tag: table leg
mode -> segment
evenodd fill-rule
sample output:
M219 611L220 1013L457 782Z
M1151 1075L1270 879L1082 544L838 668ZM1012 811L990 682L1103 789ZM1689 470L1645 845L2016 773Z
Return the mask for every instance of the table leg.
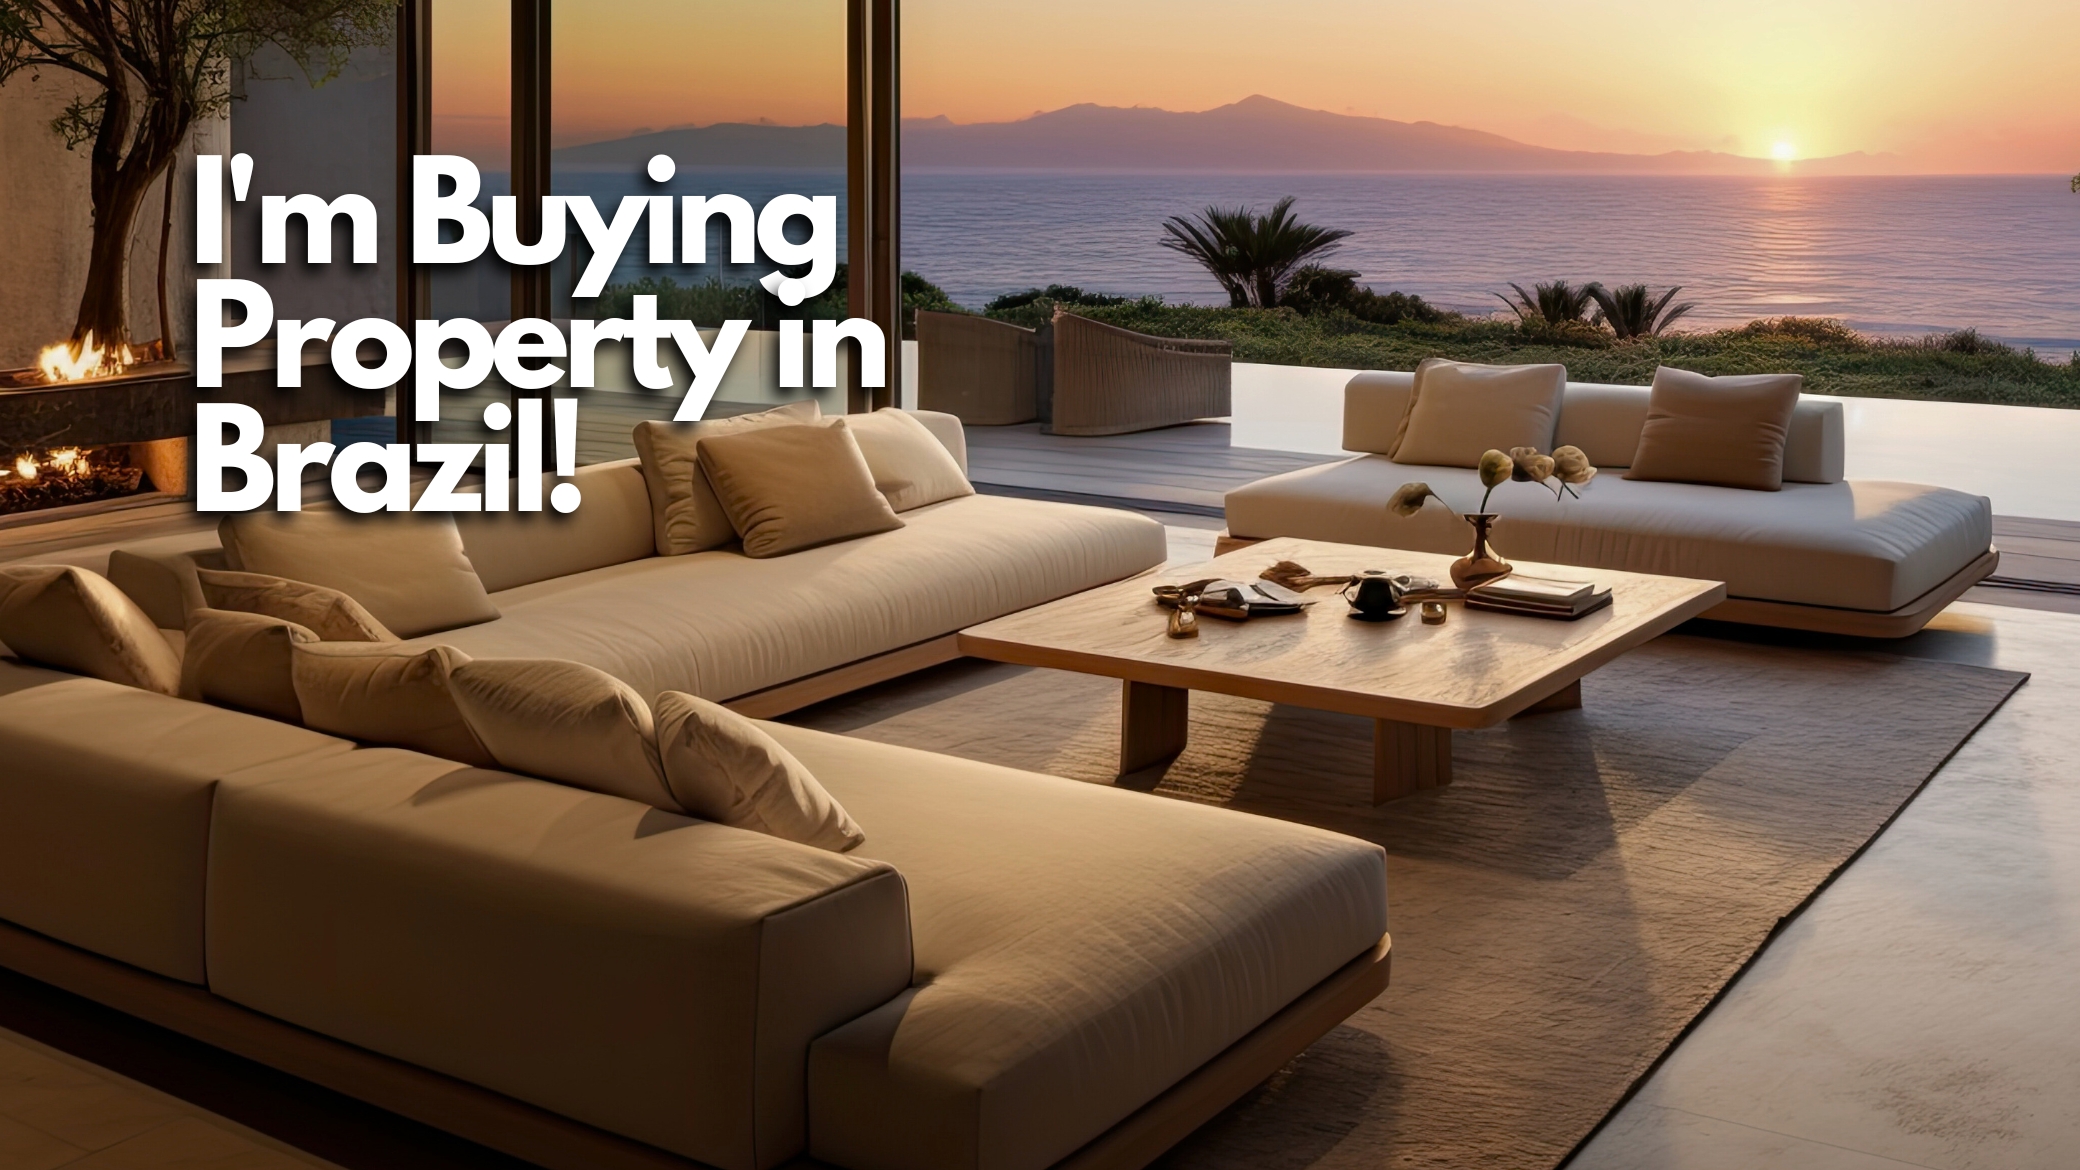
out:
M1581 687L1581 681L1577 680L1519 712L1513 718L1558 711L1580 709L1583 705Z
M1452 749L1450 729L1380 719L1375 721L1375 750L1374 805L1380 804L1424 790L1449 785L1452 777Z
M1120 774L1124 776L1171 760L1183 751L1187 743L1189 690L1130 681L1123 682L1121 737Z

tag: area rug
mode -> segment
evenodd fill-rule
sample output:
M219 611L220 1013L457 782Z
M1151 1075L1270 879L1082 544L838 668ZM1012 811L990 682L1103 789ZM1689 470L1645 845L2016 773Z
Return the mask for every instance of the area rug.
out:
M1152 780L1157 793L1312 824L1374 841L1387 849L1394 971L1387 992L1173 1151L1160 1165L1176 1168L1470 1167L1550 1170L1587 1137L1781 924L1857 854L2026 677L2012 672L1878 654L1774 647L1693 636L1666 636L1586 678L1583 709L1532 716L1455 738L1455 780L1449 787L1371 808L1369 720L1194 693L1188 750ZM790 717L806 726L1109 784L1117 759L1119 684L1108 679L964 661L846 697Z

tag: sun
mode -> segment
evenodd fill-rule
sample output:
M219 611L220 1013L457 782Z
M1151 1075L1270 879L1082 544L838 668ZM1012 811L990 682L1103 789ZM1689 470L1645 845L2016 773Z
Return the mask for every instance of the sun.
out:
M1779 140L1771 147L1771 158L1781 162L1788 162L1797 159L1797 148L1793 142L1786 140Z

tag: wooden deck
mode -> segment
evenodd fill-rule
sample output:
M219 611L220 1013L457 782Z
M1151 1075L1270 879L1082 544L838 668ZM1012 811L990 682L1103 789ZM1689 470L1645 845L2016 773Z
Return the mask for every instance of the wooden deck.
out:
M979 489L1007 494L1085 501L1218 519L1223 515L1223 497L1228 490L1270 475L1335 461L1331 456L1229 447L1230 428L1227 423L1204 422L1142 433L1100 437L1068 437L1042 434L1037 424L967 429L971 478Z

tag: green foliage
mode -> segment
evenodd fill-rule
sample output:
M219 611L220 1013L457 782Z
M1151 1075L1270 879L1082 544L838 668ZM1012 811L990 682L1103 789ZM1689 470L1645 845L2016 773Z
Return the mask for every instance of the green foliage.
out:
M1671 333L1619 345L1609 332L1588 325L1522 327L1518 322L1447 315L1441 320L1378 325L1342 314L1304 315L1291 308L1260 310L1167 305L1152 299L1121 306L1078 309L1084 316L1159 336L1226 339L1234 343L1236 361L1356 369L1412 370L1423 358L1435 356L1494 364L1562 362L1573 380L1638 385L1650 384L1656 366L1665 364L1712 375L1793 371L1804 374L1811 393L2080 408L2080 363L2051 363L1991 342L1978 352L1963 352L1947 337L1900 341L1865 337L1825 318L1777 318L1708 333Z
M1681 286L1670 287L1656 299L1644 283L1625 285L1612 290L1592 281L1585 289L1598 306L1593 323L1608 326L1620 341L1657 336L1696 308L1693 302L1670 306L1670 302L1681 290Z
M996 297L984 307L984 314L994 314L1027 307L1044 300L1053 304L1092 306L1114 306L1132 303L1134 298L1091 292L1076 286L1051 284L1043 288L1037 287Z
M1535 283L1531 292L1512 282L1510 286L1516 298L1500 293L1494 294L1526 325L1562 326L1584 320L1594 304L1588 285L1574 285L1564 280Z
M1390 326L1404 320L1431 322L1442 321L1446 314L1415 295L1396 291L1382 294L1357 284L1357 272L1310 263L1294 270L1281 296L1280 304L1308 316L1345 313L1361 321Z
M1162 246L1188 256L1206 268L1229 294L1231 307L1275 307L1291 274L1303 264L1326 255L1352 233L1344 229L1328 229L1298 221L1291 211L1296 198L1288 195L1277 202L1268 213L1259 215L1250 207L1221 208L1209 206L1195 217L1171 216L1164 222Z
M919 310L960 313L968 311L953 301L945 291L916 273L907 270L900 273L900 284L903 307L902 332L906 339L915 339L917 314Z
M691 320L697 326L713 328L730 319L750 319L753 329L777 329L780 318L843 320L847 315L848 293L841 264L839 276L825 292L790 309L757 284L727 284L718 278L683 287L670 278L645 277L632 283L607 285L590 303L591 316L598 319L630 317L636 295L656 295L659 318Z

